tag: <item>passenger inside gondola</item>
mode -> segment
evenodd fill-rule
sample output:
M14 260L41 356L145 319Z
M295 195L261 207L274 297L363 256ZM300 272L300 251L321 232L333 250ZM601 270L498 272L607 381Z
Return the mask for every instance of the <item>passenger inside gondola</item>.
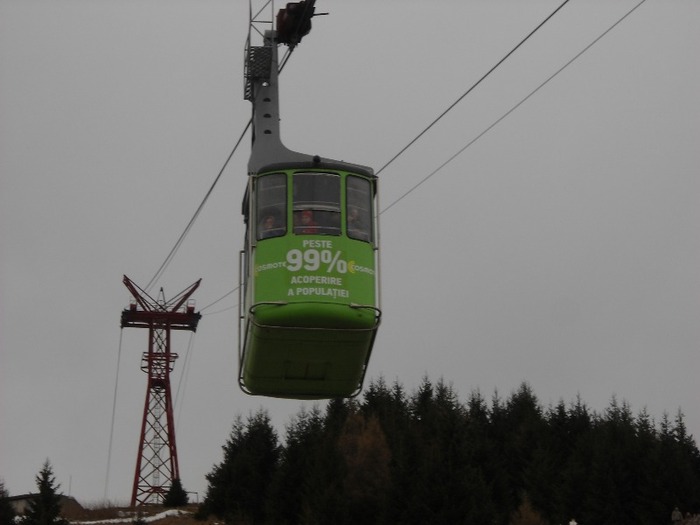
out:
M284 235L285 230L282 226L277 218L274 214L266 214L260 224L258 239L265 239Z
M348 209L347 224L347 231L349 237L369 242L370 238L369 232L367 227L362 219L359 209L356 207L351 207Z
M295 234L315 234L319 233L318 225L314 218L314 212L311 210L295 211Z

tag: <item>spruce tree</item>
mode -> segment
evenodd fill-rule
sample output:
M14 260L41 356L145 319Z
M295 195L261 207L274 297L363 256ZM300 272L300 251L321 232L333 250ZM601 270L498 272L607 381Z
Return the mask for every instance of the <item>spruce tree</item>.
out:
M22 521L22 525L67 525L68 521L61 517L61 496L58 492L60 485L56 484L52 468L48 458L36 478L38 492L29 503L28 508Z
M15 520L16 514L14 508L9 500L9 493L6 489L3 481L0 479L0 525L15 525Z
M188 496L182 485L181 480L176 478L173 481L170 488L165 497L163 503L164 507L174 508L184 506L188 504Z
M206 496L198 516L203 517L213 514L229 523L240 521L255 524L263 522L267 498L272 477L278 466L280 451L277 435L272 427L268 413L262 409L250 416L245 424L240 417L236 420L230 437L224 447L224 460L205 477L209 483Z
M318 408L314 407L310 412L303 408L291 421L286 430L286 445L282 452L280 464L274 475L270 488L270 494L266 509L269 522L281 525L297 524L305 508L311 507L307 499L316 480L310 474L316 470L316 464L320 462L319 455L325 442L324 427L324 419ZM328 407L342 412L343 403L331 401Z

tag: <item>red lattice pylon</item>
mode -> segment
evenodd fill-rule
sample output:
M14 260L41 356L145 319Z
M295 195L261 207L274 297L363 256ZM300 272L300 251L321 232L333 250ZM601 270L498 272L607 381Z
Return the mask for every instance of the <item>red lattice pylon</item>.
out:
M141 368L148 375L148 380L131 501L131 507L149 504L161 504L174 479L180 479L176 445L170 377L177 355L171 351L171 330L195 331L202 314L194 312L194 304L188 299L200 284L201 279L167 302L162 289L156 301L124 275L123 282L134 297L129 308L122 311L121 327L147 328L149 332L148 352L143 354Z

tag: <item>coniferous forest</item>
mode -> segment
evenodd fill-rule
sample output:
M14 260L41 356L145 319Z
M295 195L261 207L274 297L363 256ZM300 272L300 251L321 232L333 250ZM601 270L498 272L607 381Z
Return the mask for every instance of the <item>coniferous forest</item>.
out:
M382 378L370 383L359 400L330 400L324 412L317 408L299 412L287 426L283 443L264 410L236 420L229 438L223 447L223 460L207 475L208 487L199 517L214 515L231 524L456 524L567 524L572 518L582 525L658 525L670 522L670 513L676 505L685 512L700 512L700 454L692 436L687 433L681 412L656 422L644 411L634 416L628 404L614 399L602 413L591 411L581 399L543 408L529 385L524 383L506 399L495 394L488 400L475 391L464 402L444 380L434 384L426 377L418 390L408 394L398 382L389 387Z

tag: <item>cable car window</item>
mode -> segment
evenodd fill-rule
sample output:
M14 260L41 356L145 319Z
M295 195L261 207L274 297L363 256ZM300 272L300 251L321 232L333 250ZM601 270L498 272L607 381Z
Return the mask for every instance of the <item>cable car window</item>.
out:
M257 179L257 239L260 240L273 237L283 236L286 232L286 228L287 206L286 202L287 190L286 175L282 173L262 176Z
M346 223L347 233L348 237L364 241L372 241L372 200L371 185L369 180L363 178L352 176L348 176L346 180L347 219Z
M296 173L293 177L293 206L294 234L313 234L340 235L340 175L325 173Z

